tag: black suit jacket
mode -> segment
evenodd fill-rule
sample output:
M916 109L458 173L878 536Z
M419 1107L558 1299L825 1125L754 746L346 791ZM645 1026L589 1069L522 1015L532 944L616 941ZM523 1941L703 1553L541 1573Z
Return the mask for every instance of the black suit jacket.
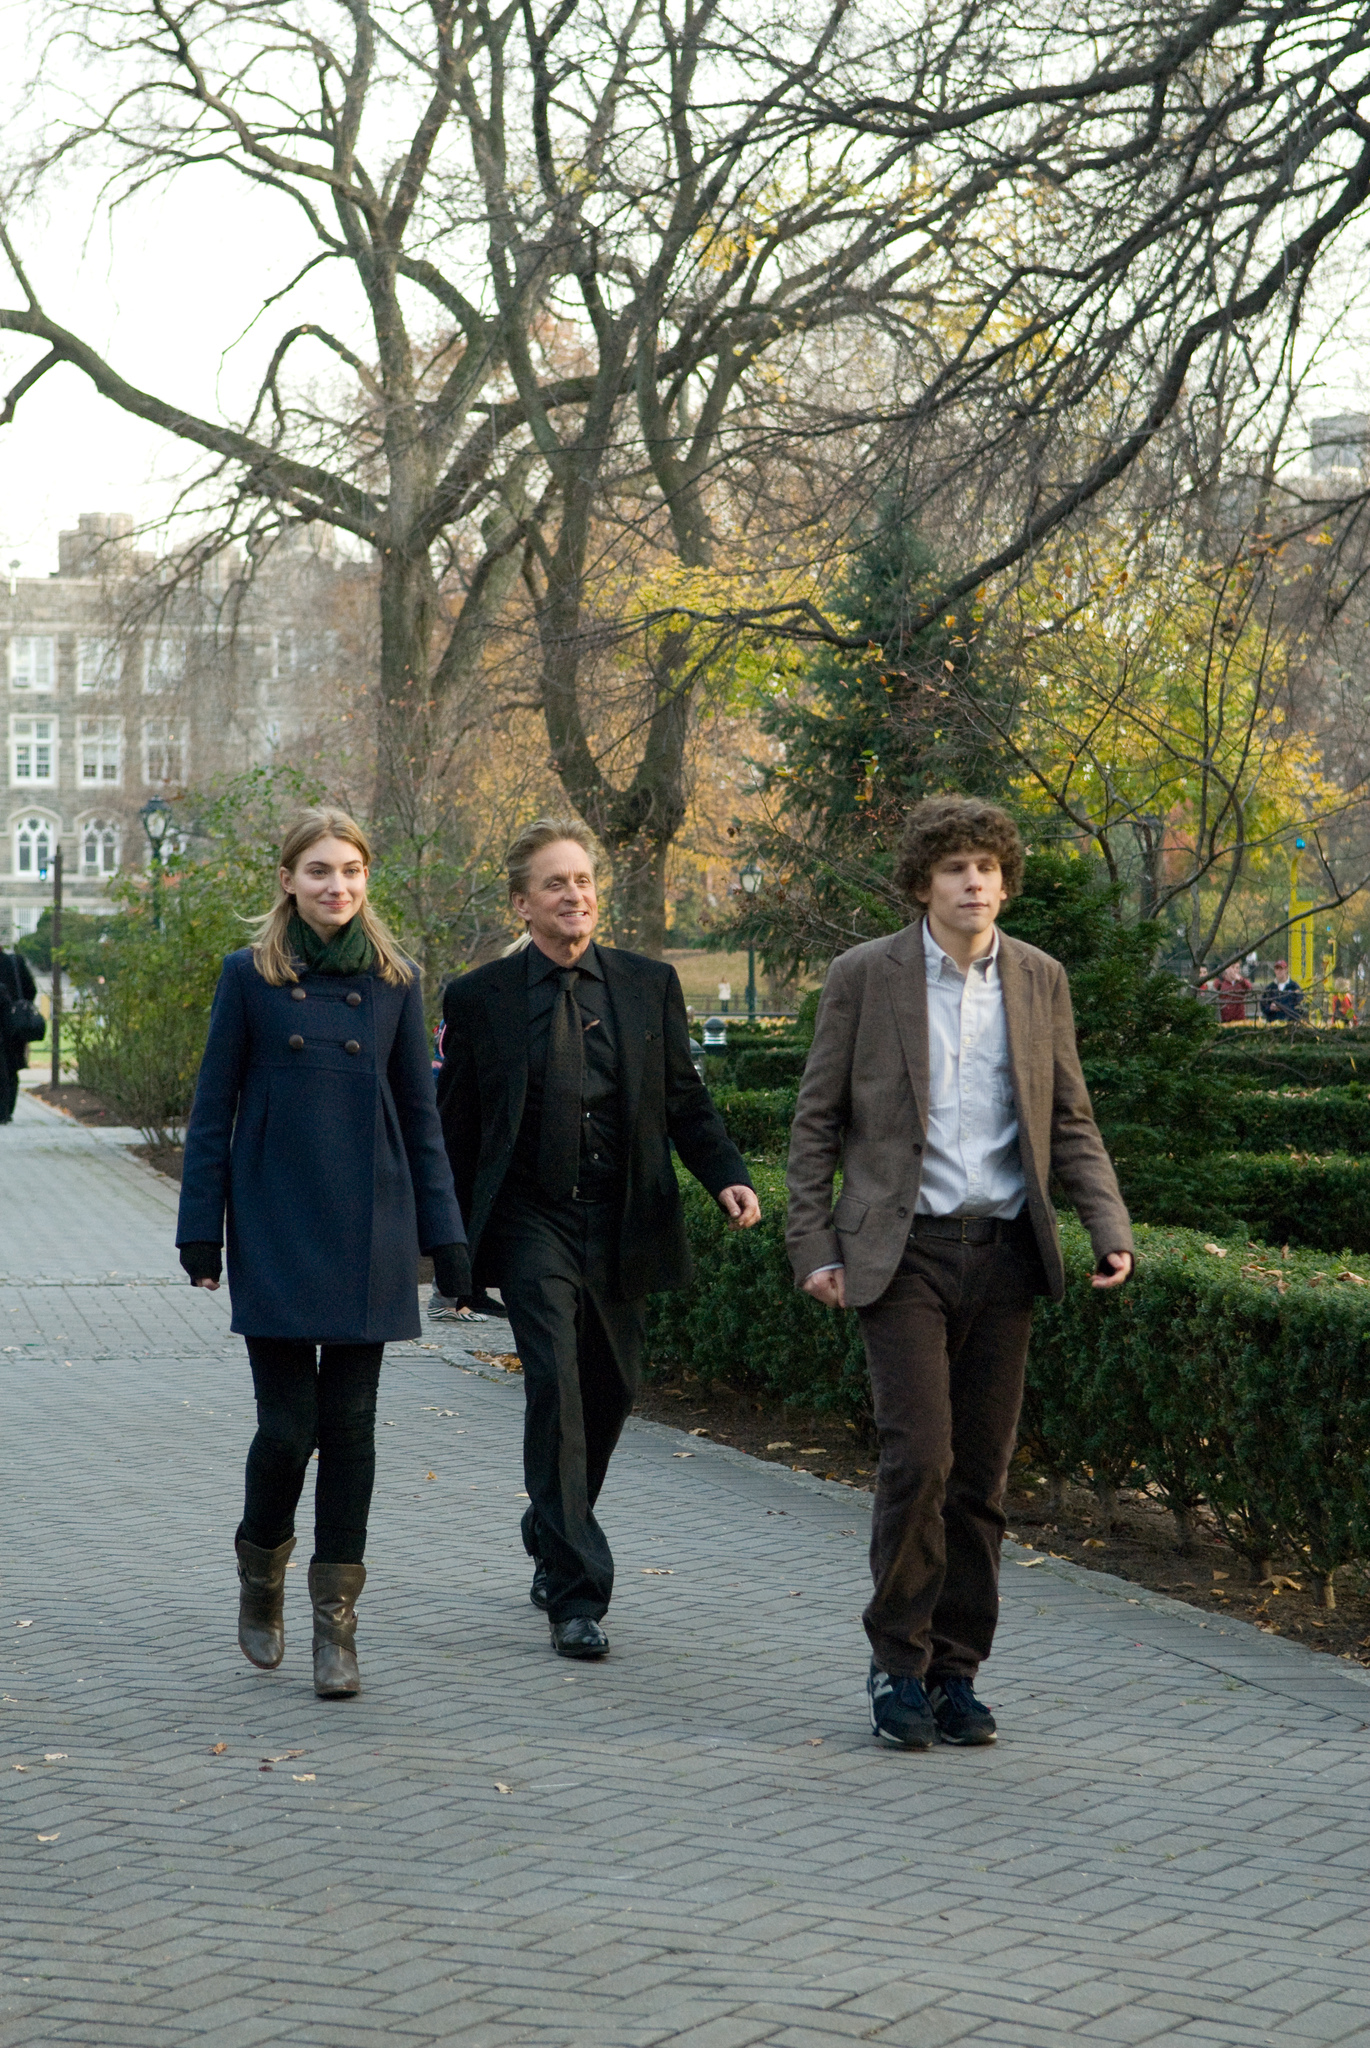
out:
M692 1275L670 1140L691 1172L713 1196L731 1185L752 1185L747 1168L692 1063L683 995L675 968L651 958L602 946L599 950L613 1011L619 1058L620 1115L626 1161L626 1190L619 1245L619 1289L625 1298L686 1286ZM458 1196L467 1225L477 1285L499 1282L481 1255L482 1240L512 1159L526 1096L528 1068L528 972L523 950L454 979L444 994L443 1064L438 1081L438 1105Z

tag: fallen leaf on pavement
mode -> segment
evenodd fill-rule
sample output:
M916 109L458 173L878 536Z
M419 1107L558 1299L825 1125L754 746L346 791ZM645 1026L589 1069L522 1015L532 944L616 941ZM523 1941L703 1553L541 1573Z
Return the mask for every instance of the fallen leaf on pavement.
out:
M14 1626L21 1628L27 1628L33 1626L32 1619L23 1619L15 1621Z
M696 1454L687 1451L674 1453L673 1456L677 1458L691 1458Z
M809 1738L807 1741L807 1746L821 1746L823 1742L824 1738Z
M702 1428L692 1428L688 1433L693 1437L707 1437L711 1433L707 1430Z
M310 1773L308 1774L292 1774L293 1782L306 1783L311 1783L316 1782L316 1774Z
M60 1831L49 1834L39 1834L36 1839L41 1843L49 1843L54 1842L59 1839Z
M436 1472L430 1469L425 1476L428 1481L434 1481L436 1478Z
M222 1741L212 1746L209 1753L213 1755L219 1755L227 1752L227 1744Z
M1016 1560L1021 1568L1032 1568L1045 1562L1045 1558L1041 1556L1036 1556L1026 1560Z
M63 1760L68 1760L68 1753L60 1752L45 1753L44 1761L48 1763Z
M26 1772L28 1767L18 1764L11 1765L12 1770L22 1773Z
M304 1749L295 1749L278 1755L263 1757L262 1761L269 1765L285 1761L295 1760L306 1753Z
M510 1795L512 1790L509 1785L499 1781L495 1781L495 1788L500 1795Z
M641 1575L656 1576L667 1576L674 1575L674 1568L640 1568Z

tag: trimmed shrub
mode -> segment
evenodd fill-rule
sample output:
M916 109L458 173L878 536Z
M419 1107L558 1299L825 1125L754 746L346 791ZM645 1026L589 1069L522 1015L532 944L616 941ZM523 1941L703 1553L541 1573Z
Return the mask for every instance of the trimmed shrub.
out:
M802 1076L808 1050L798 1046L739 1051L732 1063L735 1086L742 1090L768 1090L797 1085Z
M1064 1218L1062 1231L1069 1288L1063 1303L1039 1302L1030 1357L1022 1436L1049 1471L1153 1484L1176 1510L1205 1499L1239 1552L1262 1563L1277 1542L1307 1554L1310 1570L1325 1577L1341 1565L1370 1560L1370 1297L1363 1280L1323 1253L1276 1251L1174 1229L1139 1228L1137 1273L1121 1290L1095 1290L1088 1239L1075 1218ZM693 1288L650 1304L649 1343L653 1360L683 1364L700 1376L762 1387L784 1399L854 1418L869 1415L868 1384L857 1316L824 1310L793 1287L784 1248L784 1190L776 1168L755 1170L764 1221L750 1233L733 1232L701 1188L681 1174L697 1271Z
M1306 1093L1234 1091L1219 1113L1230 1145L1242 1151L1269 1152L1285 1147L1301 1153L1370 1153L1370 1099L1355 1085L1348 1088L1328 1088Z
M762 1222L746 1233L729 1228L715 1202L681 1169L680 1178L697 1276L691 1289L651 1298L647 1342L653 1361L682 1363L704 1380L721 1378L766 1389L783 1399L848 1416L869 1415L868 1381L857 1318L826 1313L793 1286L784 1245L786 1207L783 1171L754 1161L751 1167L763 1210Z
M791 1089L769 1090L720 1088L713 1091L713 1098L734 1141L744 1153L761 1157L786 1157L797 1092Z
M1280 1085L1310 1088L1343 1085L1356 1079L1370 1080L1370 1049L1348 1045L1291 1045L1284 1049L1266 1049L1263 1041L1260 1048L1221 1044L1203 1053L1195 1070L1205 1078L1237 1087L1267 1089Z
M1133 1216L1156 1224L1173 1224L1207 1232L1305 1246L1338 1246L1355 1253L1370 1252L1370 1160L1338 1153L1320 1158L1232 1153L1189 1158L1135 1156L1117 1161L1123 1195Z

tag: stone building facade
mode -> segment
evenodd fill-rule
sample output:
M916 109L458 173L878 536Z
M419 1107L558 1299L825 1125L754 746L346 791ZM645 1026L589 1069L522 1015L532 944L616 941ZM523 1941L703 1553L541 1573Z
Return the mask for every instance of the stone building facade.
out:
M33 930L52 896L51 853L63 847L65 901L77 910L97 910L120 866L146 866L150 850L139 812L153 795L170 803L174 833L187 789L279 760L305 766L318 757L320 737L344 715L349 689L366 688L355 622L369 613L369 578L363 566L336 562L326 532L305 531L274 549L248 582L239 556L221 553L193 583L172 589L154 561L133 551L132 522L122 515L82 514L76 528L60 536L58 569L47 578L11 576L0 584L0 683L5 713L3 842L0 846L0 945Z

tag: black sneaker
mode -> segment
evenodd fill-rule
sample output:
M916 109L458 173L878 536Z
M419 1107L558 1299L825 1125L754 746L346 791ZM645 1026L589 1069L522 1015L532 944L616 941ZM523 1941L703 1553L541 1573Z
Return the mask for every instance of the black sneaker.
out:
M922 1680L912 1677L898 1678L881 1669L872 1660L867 1685L872 1730L878 1740L907 1749L924 1750L931 1748L936 1737L936 1725Z
M994 1743L997 1739L996 1723L988 1708L976 1697L970 1680L960 1677L942 1677L930 1681L927 1694L940 1742L958 1746L980 1746Z

